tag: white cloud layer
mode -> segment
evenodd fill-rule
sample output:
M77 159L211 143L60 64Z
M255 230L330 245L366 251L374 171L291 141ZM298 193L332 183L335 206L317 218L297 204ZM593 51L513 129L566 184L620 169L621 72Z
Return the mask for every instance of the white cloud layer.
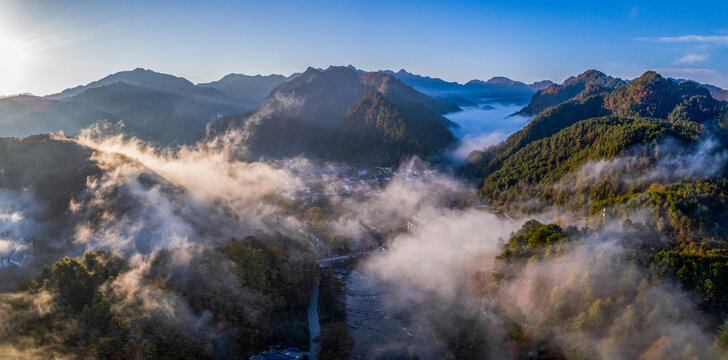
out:
M634 40L641 41L654 41L659 42L682 43L703 43L724 44L728 44L728 35L688 35L669 37L639 37Z
M700 54L688 53L676 61L681 64L683 64L692 65L703 61L707 59L709 57L705 54Z

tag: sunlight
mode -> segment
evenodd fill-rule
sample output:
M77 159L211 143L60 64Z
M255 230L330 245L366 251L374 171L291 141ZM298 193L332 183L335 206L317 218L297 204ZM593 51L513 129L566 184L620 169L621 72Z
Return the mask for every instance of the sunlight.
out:
M30 52L28 47L24 42L19 39L8 36L0 32L0 79L2 79L2 85L0 85L0 93L4 94L7 90L15 88L22 79L22 75L30 56Z

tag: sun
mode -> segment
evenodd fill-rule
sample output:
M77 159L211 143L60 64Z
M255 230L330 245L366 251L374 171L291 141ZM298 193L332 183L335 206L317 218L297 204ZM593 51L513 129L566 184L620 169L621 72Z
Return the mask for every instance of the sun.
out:
M6 95L6 91L14 91L11 89L17 89L21 82L30 57L29 47L25 43L19 39L10 37L0 32L0 95Z

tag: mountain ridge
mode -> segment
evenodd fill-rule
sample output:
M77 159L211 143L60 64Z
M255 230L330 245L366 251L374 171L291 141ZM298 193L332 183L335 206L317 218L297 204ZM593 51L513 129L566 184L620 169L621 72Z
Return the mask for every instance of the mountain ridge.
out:
M389 148L398 155L382 158L368 152L363 143L355 139L359 134L352 133L353 128L367 129L369 138L375 134L386 135L375 131L382 128L363 126L372 122L372 116L380 119L380 125L386 128L393 128L408 124L407 129L412 129L424 136L423 128L412 126L413 117L441 126L436 135L444 140L427 142L438 149L442 149L444 143L451 144L456 141L447 127L455 125L440 114L460 108L437 101L419 92L391 75L375 72L361 74L353 68L341 66L331 66L322 71L311 67L293 79L276 85L260 109L247 114L224 117L211 126L212 136L228 131L250 126L254 128L249 139L250 150L259 155L276 157L304 154L335 160L347 160L343 153L355 154L350 145L358 144L357 150L364 154L356 157L357 161L390 164L401 157L399 147L414 149L395 142L408 137L381 142L379 146ZM429 154L433 151L418 148L416 154ZM286 103L296 103L302 106L286 107ZM266 113L262 118L258 119L258 113ZM341 138L352 140L348 144ZM381 154L384 150L379 149L376 153ZM372 91L381 95L371 95Z

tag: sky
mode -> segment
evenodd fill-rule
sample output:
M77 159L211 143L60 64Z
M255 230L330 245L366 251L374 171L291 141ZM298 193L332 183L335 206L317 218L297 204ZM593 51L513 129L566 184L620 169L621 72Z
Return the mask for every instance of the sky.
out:
M460 82L502 76L527 82L548 79L558 82L592 68L623 78L634 78L650 68L671 77L688 78L728 89L728 1L396 1L369 0L365 1L133 1L0 0L0 95L30 92L41 96L102 78L111 73L140 67L181 76L195 83L216 80L229 73L262 74L303 72L308 66L351 65L367 70L398 69Z

